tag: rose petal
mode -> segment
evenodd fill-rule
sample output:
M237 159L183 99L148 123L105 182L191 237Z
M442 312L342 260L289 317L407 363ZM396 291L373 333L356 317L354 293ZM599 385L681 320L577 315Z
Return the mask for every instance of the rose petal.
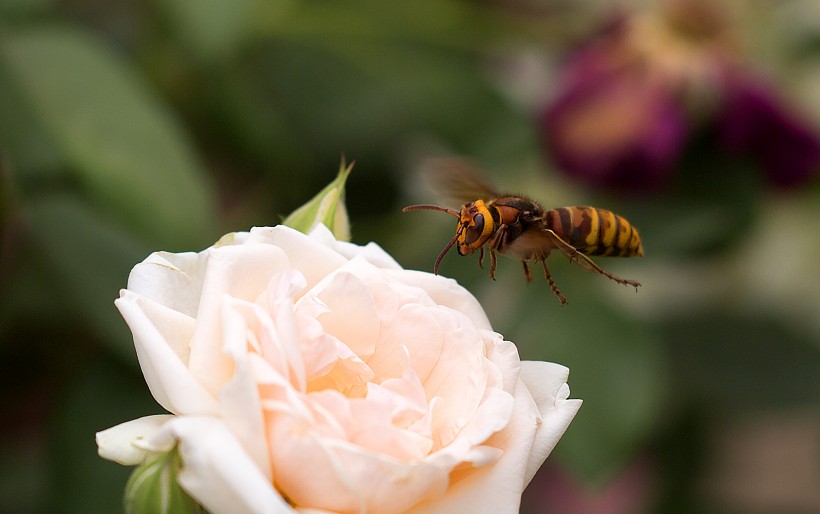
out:
M249 324L254 322L257 316L264 316L262 309L255 305L237 299L224 302L222 318L224 349L234 363L234 373L232 379L223 386L218 395L222 416L227 426L267 478L271 478L271 472L264 432L264 424L260 403L257 380L250 363L247 348L249 336L253 334Z
M522 491L532 477L532 468L538 468L566 428L580 405L580 401L562 399L566 376L566 368L554 364L535 362L522 367L522 372L526 368L527 381L537 376L537 383L544 383L543 387L534 388L538 396L538 401L534 401L523 379L518 382L515 392L515 411L508 426L493 436L487 443L503 449L504 453L496 463L460 476L456 473L453 477L454 482L442 499L424 504L408 511L408 514L448 514L454 512L484 513L491 514L517 513ZM550 409L550 398L554 398L554 406Z
M99 455L103 458L128 466L137 465L143 462L150 452L143 447L141 443L155 434L166 421L175 418L171 415L153 415L126 422L97 433L95 437Z
M323 241L347 259L352 260L357 257L363 258L376 267L384 269L402 269L398 263L378 245L372 242L362 246L343 241L339 241L335 240L329 230L324 225L317 225L311 232L310 237L315 240Z
M435 419L433 428L437 442L442 445L447 445L470 423L478 408L491 397L496 398L496 391L509 395L503 391L503 381L496 365L487 358L482 334L470 326L459 321L459 313L446 312L449 309L437 309L432 311L443 335L443 343L436 364L427 377L422 379L429 398L437 396L442 398L442 415Z
M447 470L421 462L407 463L373 453L339 439L321 437L300 419L280 415L269 436L277 486L297 505L304 508L324 509L335 512L363 512L400 513L421 500L438 497L443 494L448 482Z
M434 303L448 307L469 317L477 328L492 330L491 325L482 307L476 298L454 280L428 273L409 270L385 270L387 276L391 279L410 286L424 290Z
M250 232L232 232L224 235L216 242L214 243L213 247L217 248L223 246L238 245L243 244L247 240L250 235Z
M129 276L128 285L129 290L151 299L162 305L185 314L191 317L195 317L199 306L204 271L207 260L207 252L193 253L189 252L176 254L165 252L155 252L134 267Z
M566 367L553 363L537 361L522 361L520 377L526 386L535 401L541 416L541 422L537 430L536 437L532 448L526 476L526 484L530 481L566 430L582 404L582 399L568 399L569 389L566 382L570 371Z
M167 446L169 441L177 441L182 464L178 477L179 484L210 512L245 514L291 514L295 512L275 490L269 480L254 463L224 424L215 418L189 416L176 418L166 423L151 441L161 447Z
M517 347L510 341L505 340L500 334L489 331L484 331L485 348L489 359L498 367L501 375L499 379L503 385L503 389L511 393L515 390L516 384L518 380L521 366L521 362Z
M476 406L470 418L462 421L458 431L453 434L454 438L443 447L429 457L429 461L439 463L448 462L454 459L458 461L475 463L474 458L486 464L486 451L480 450L475 457L471 454L477 448L507 426L510 422L511 416L515 415L516 401L511 394L499 389L489 389L481 403ZM438 437L445 430L437 427Z
M275 227L254 227L246 244L263 244L276 246L285 252L289 259L291 267L296 269L305 277L307 289L311 288L323 278L346 263L346 259L330 248L313 240L309 236L288 227L280 225Z
M334 336L349 347L358 356L364 358L373 354L380 328L378 318L378 314L372 297L365 283L355 274L355 270L344 271L344 266L341 270L331 275L331 279L315 287L312 292L327 308L326 312L319 314L318 318L326 332Z
M264 292L273 276L289 267L288 258L282 250L271 245L251 244L247 242L242 245L211 248L208 252L208 259L202 290L202 297L197 314L197 322L191 342L191 352L188 366L191 372L206 389L215 395L219 389L231 376L233 370L231 361L222 353L220 318L221 304L225 296L251 301L255 301Z
M154 302L130 291L122 290L120 298L114 302L132 331L137 355L144 376L151 392L157 402L169 411L178 414L218 414L218 407L215 399L195 378L168 342L169 337L173 340L179 336L166 326L165 320L155 318L161 310L154 308Z
M453 482L447 492L441 499L423 504L407 512L414 514L448 514L454 512L462 512L496 514L517 513L522 492L525 486L524 477L528 458L527 454L532 445L536 426L537 413L525 386L521 384L516 390L515 413L511 423L503 431L496 434L492 439L492 445L503 449L503 453L495 464L477 469L465 469L450 476Z
M196 322L195 318L161 304L156 301L138 294L141 298L137 303L145 316L151 323L182 363L187 365L190 355L190 342Z
M266 292L264 303L267 307L270 318L270 323L260 341L263 356L286 377L291 379L296 387L301 391L305 389L307 380L304 360L303 360L298 322L295 315L293 304L294 296L300 291L304 289L306 284L305 277L298 271L291 269L280 274L271 281Z
M407 363L399 357L407 353L412 364L413 370L424 383L438 362L445 339L441 326L436 322L435 317L430 310L421 306L411 304L403 306L397 310L392 318L384 320L384 326L379 336L379 341L374 354L368 358L367 363L376 374L386 378L390 377L397 378L403 376ZM424 333L424 337L417 336Z

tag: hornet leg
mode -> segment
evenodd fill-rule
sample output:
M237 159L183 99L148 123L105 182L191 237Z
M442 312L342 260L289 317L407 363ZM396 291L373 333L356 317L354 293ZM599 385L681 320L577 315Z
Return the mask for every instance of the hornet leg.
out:
M544 271L544 275L549 284L552 291L563 305L567 304L568 302L557 286L552 278L546 263L546 260L542 258L540 261L542 265Z
M596 264L588 257L567 243L550 229L544 229L543 232L555 245L560 250L569 257L570 261L585 269L595 272L607 277L616 282L625 285L633 286L637 289L641 284L637 281L621 278L605 270Z
M496 251L498 251L505 245L508 231L507 225L501 225L488 243L490 256L490 278L494 280L494 275L497 264Z
M523 268L525 275L526 279L528 283L532 281L532 278L529 266L527 261L523 260L522 261Z

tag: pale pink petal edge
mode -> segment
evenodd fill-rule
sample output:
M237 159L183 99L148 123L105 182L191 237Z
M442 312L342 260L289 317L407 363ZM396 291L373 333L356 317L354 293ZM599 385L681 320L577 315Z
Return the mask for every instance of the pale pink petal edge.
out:
M581 406L583 400L577 399L569 399L569 388L567 384L569 369L559 364L537 361L522 361L520 376L521 380L525 383L535 402L541 415L541 422L537 430L526 475L526 483L528 483L546 459L565 432Z
M565 399L569 391L566 382L569 369L556 364L540 362L523 361L521 378L515 390L516 410L509 426L497 434L497 441L509 443L504 449L504 453L496 464L478 470L453 485L441 500L427 503L409 511L408 514L447 514L455 512L465 512L481 514L514 514L518 511L523 490L554 447L580 407L582 401Z
M116 300L115 304L131 329L140 366L150 390L156 401L166 409L177 414L215 414L219 412L216 399L206 391L202 385L198 383L189 371L186 364L181 361L168 344L166 338L158 329L154 322L146 313L142 303L152 301L128 290L121 290L121 297Z
M154 415L140 418L126 422L96 433L95 439L100 457L128 466L141 464L151 452L144 447L144 441L153 437L163 424L171 419L173 415Z
M278 493L221 420L208 417L185 416L176 418L163 425L163 432L155 437L155 442L162 447L169 437L177 442L182 464L182 468L178 475L179 484L212 514L292 514L296 512Z

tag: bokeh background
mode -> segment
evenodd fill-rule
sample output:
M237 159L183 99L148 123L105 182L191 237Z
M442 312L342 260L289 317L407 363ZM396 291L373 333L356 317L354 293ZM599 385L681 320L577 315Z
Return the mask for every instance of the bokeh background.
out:
M586 401L576 420L524 495L524 513L820 513L820 19L817 0L658 1L532 0L303 1L219 0L2 0L0 7L0 512L117 513L129 469L97 458L93 432L159 410L142 380L128 330L112 305L132 266L154 250L199 251L227 232L276 223L334 178L342 155L357 161L346 190L354 243L378 242L406 267L427 270L454 229L451 217L431 212L400 214L402 205L445 201L424 187L418 171L428 157L466 155L502 190L528 194L549 207L591 204L621 213L642 231L646 256L641 259L597 259L606 269L643 283L638 293L552 257L550 270L571 303L562 308L538 273L528 286L516 261L502 258L495 282L470 258L447 255L440 272L456 278L480 298L496 329L518 344L523 357L569 365L573 395Z

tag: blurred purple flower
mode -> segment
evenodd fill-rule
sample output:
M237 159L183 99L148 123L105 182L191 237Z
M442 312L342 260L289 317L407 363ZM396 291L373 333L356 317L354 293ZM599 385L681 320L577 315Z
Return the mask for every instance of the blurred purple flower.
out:
M540 122L548 149L559 167L590 183L618 187L656 186L663 181L678 159L688 131L687 122L682 110L661 85L650 83L627 71L608 71L588 66L583 74L573 69L575 79L543 113Z
M634 189L652 188L666 182L674 172L691 134L702 128L717 128L716 145L725 151L749 154L766 170L770 182L782 186L793 186L806 181L820 169L820 139L810 126L785 109L775 92L765 87L742 67L732 27L714 7L697 0L679 0L667 3L664 9L619 16L569 57L560 72L556 94L540 113L538 121L545 147L559 168L574 177L595 185Z
M779 186L794 186L805 182L818 172L820 165L820 137L793 112L789 112L770 89L760 82L748 77L733 77L727 81L726 96L718 124L719 136L726 149L748 154L759 160L766 171L769 181Z

